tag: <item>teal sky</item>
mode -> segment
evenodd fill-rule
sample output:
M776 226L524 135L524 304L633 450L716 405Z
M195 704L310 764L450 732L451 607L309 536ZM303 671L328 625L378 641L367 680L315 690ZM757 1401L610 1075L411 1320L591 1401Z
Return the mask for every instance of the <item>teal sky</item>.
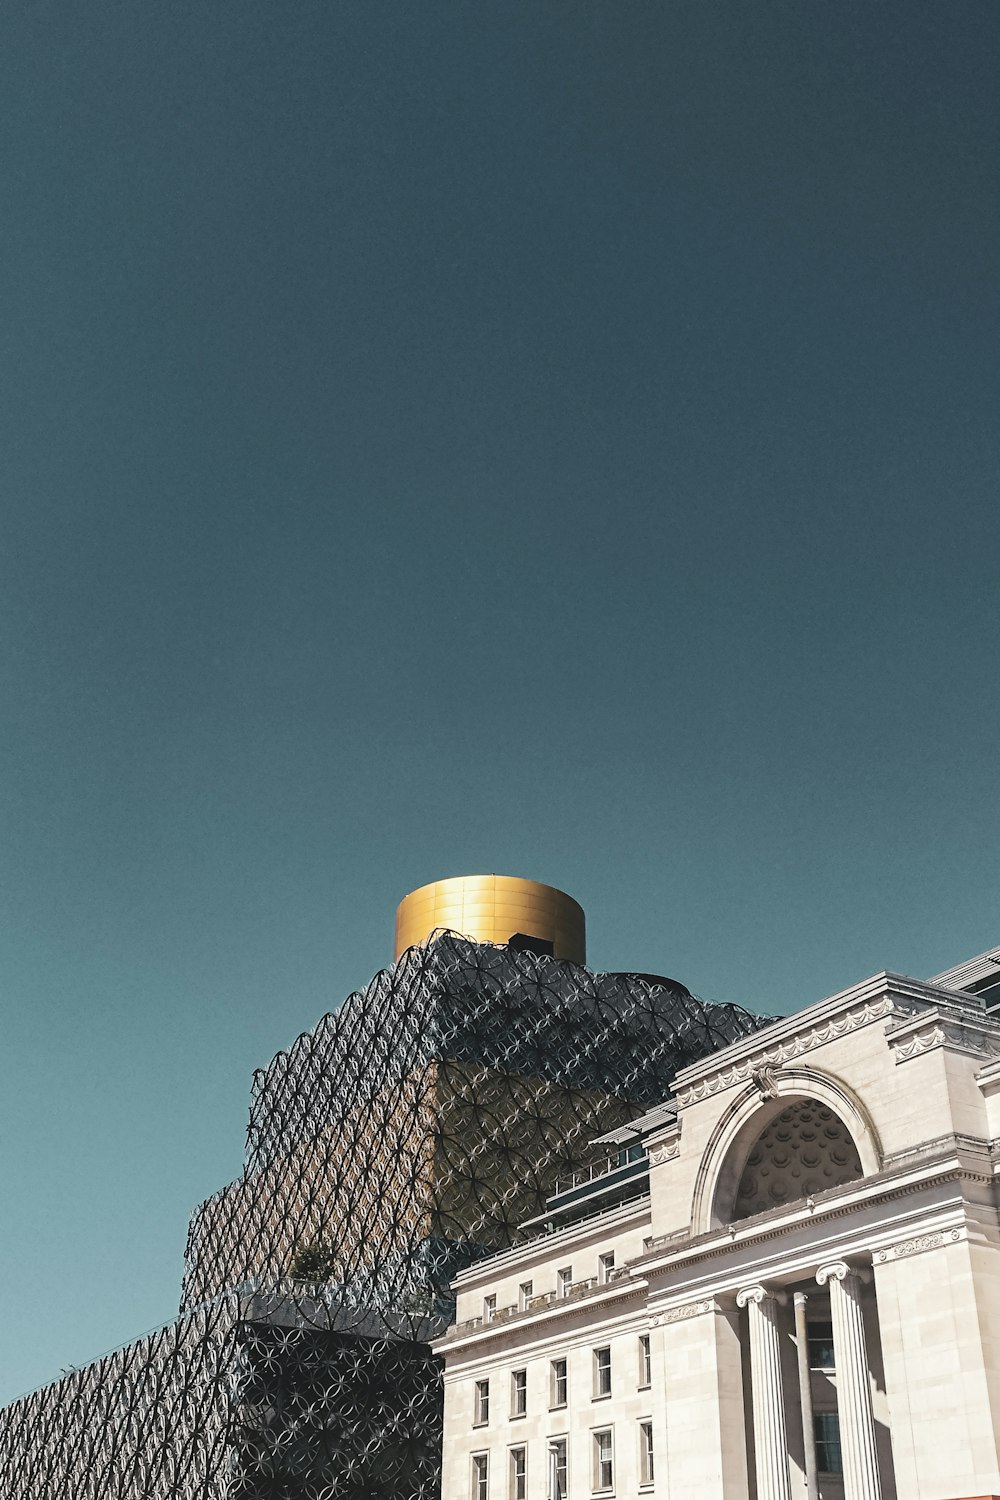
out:
M886 966L925 977L1000 940L997 819L1000 303L1000 9L993 0L676 0L225 0L166 4L11 0L0 51L0 731L2 735L0 1153L0 1399L168 1319L176 1306L188 1213L240 1169L250 1073L391 957L393 907L405 891L444 874L499 871L557 883L586 906L592 964L668 972L702 993L768 1011L796 1008Z

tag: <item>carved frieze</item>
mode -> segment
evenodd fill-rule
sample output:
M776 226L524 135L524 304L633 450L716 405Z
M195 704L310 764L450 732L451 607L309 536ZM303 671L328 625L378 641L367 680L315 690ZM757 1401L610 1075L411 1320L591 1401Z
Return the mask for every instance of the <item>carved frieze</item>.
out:
M1000 1036L993 1031L946 1018L939 1013L931 1013L925 1024L914 1028L912 1024L901 1027L897 1036L890 1032L888 1039L897 1065L936 1048L947 1046L951 1051L958 1051L986 1060L1000 1056Z
M775 1083L774 1070L805 1053L878 1020L897 1015L906 1019L912 1012L897 997L886 996L875 1001L866 1003L792 1037L777 1046L755 1055L745 1061L709 1074L677 1095L676 1101L678 1109L683 1109L717 1093L752 1080L761 1088L773 1089Z
M880 1264L890 1260L900 1259L929 1250L937 1248L947 1243L957 1242L965 1238L965 1231L958 1229L934 1232L914 1237L877 1251L873 1254L873 1261Z
M720 1307L716 1299L710 1298L668 1309L668 1310L653 1315L650 1321L653 1327L664 1326L680 1322L706 1313L721 1311Z
M676 1137L651 1147L649 1151L649 1157L650 1165L655 1167L680 1156L680 1139Z

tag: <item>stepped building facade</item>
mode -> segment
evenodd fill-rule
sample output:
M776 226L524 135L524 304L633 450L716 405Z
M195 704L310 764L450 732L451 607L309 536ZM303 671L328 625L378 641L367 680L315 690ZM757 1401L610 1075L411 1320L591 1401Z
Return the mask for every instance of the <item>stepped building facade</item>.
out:
M438 1500L442 1466L442 1358L430 1346L456 1319L453 1282L488 1257L531 1243L564 1178L600 1171L608 1132L627 1131L662 1101L678 1071L757 1031L762 1022L738 1006L702 1003L681 983L651 974L595 973L585 966L584 914L571 897L535 882L489 876L439 882L406 898L397 915L397 960L254 1076L245 1170L194 1213L189 1230L179 1317L163 1329L18 1401L0 1413L0 1492L6 1500Z

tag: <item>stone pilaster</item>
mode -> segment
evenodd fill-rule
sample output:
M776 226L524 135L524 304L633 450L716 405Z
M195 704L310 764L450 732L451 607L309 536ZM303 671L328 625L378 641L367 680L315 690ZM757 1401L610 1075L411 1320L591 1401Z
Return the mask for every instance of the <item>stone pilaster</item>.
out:
M778 1296L760 1284L742 1289L737 1296L737 1305L748 1310L754 1443L757 1486L757 1500L791 1500L784 1399L781 1378L780 1336L778 1322Z
M845 1500L881 1500L881 1487L879 1475L869 1369L860 1296L862 1276L845 1262L836 1262L819 1268L816 1279L820 1286L829 1285L830 1292L840 1434L844 1473Z

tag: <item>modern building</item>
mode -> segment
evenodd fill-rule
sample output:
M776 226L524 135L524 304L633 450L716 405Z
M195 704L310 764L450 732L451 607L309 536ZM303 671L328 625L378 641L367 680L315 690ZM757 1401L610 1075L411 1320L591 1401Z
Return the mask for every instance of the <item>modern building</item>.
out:
M595 1134L608 1159L559 1183L521 1241L470 1266L456 1278L457 1320L433 1345L445 1364L443 1500L848 1500L964 1500L1000 1496L1000 1222L1000 951L993 950L925 983L885 972L740 1038L679 1070L658 1106Z
M196 1211L189 1228L180 1317L161 1330L0 1411L0 1495L5 1500L439 1500L441 1464L441 1368L428 1343L454 1319L452 1279L479 1258L517 1243L568 1174L591 1171L605 1152L593 1137L641 1116L662 1098L677 1070L754 1031L762 1023L738 1006L705 1004L678 982L655 974L595 973L586 967L584 914L572 897L536 882L487 875L440 882L412 894L399 906L395 962L253 1076L245 1171Z

